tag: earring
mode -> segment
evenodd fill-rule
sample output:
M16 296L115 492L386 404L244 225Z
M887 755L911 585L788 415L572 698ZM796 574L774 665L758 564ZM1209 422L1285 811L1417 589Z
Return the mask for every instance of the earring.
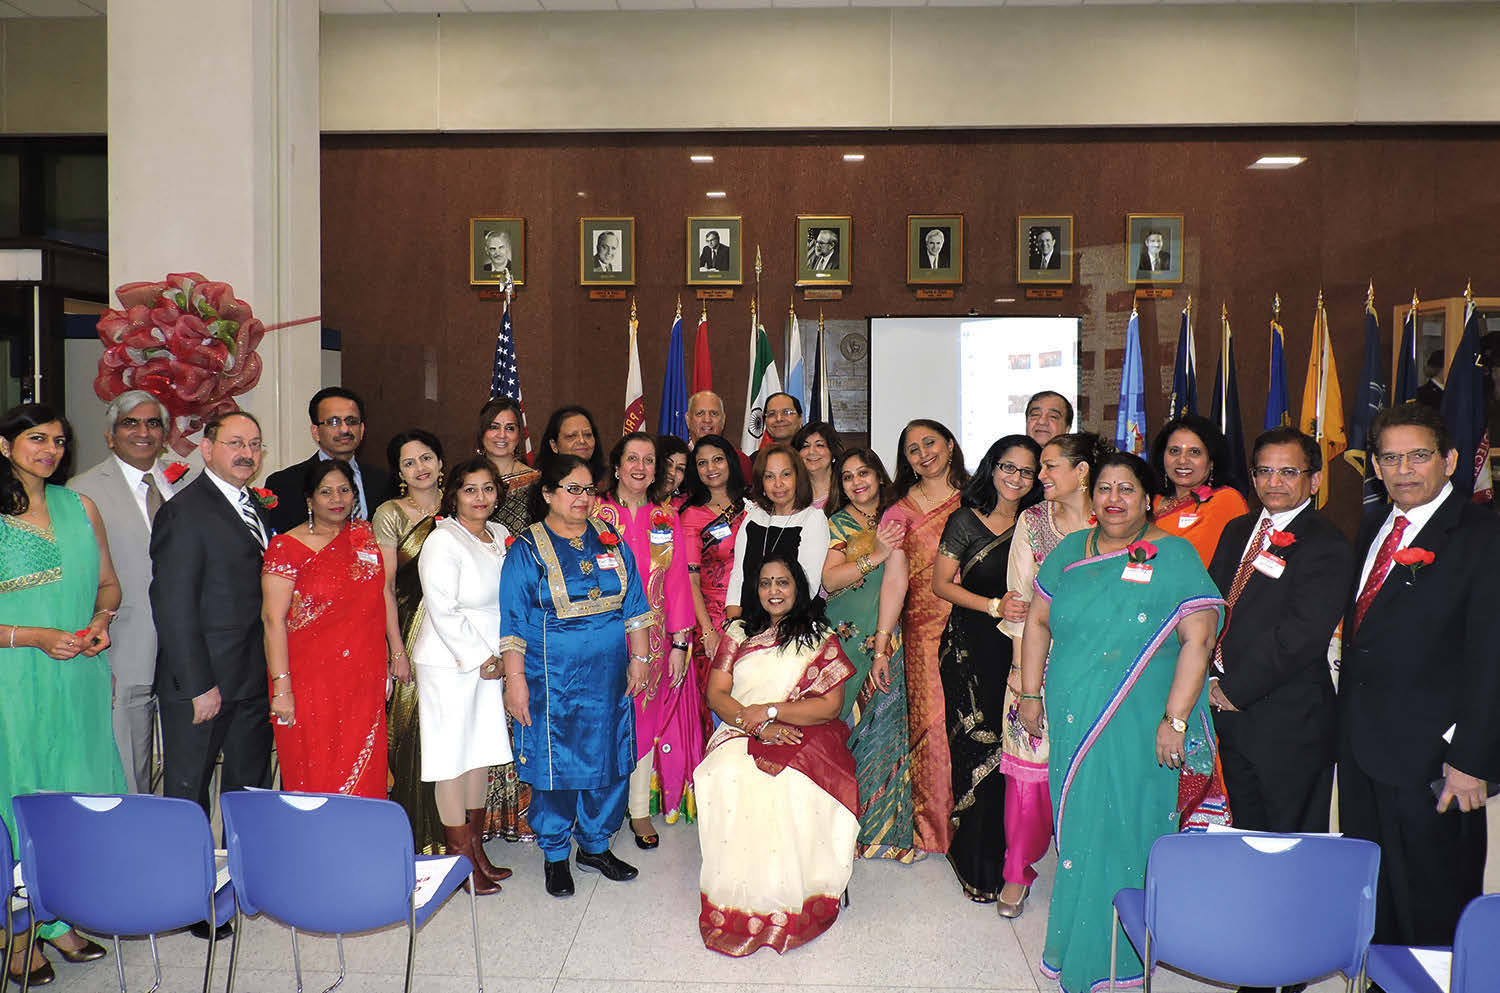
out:
M315 533L314 528L314 522L313 513L310 503L308 506L308 521L307 525L309 534Z
M398 496L405 497L408 490L408 485L404 477L401 477L399 485L399 492Z
M439 490L441 490L444 484L444 473L440 470L437 478L436 487Z

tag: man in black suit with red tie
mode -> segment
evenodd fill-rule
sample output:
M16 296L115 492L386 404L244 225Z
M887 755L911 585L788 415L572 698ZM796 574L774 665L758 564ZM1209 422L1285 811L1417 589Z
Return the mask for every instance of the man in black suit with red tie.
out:
M1255 441L1251 473L1263 511L1232 520L1225 528L1208 571L1231 607L1216 654L1210 692L1234 825L1251 830L1327 832L1336 740L1336 701L1327 659L1328 647L1355 579L1354 551L1347 538L1311 504L1324 468L1317 443L1295 428L1284 427L1265 432Z
M1379 413L1370 428L1375 469L1395 505L1387 516L1365 526L1357 544L1362 571L1345 617L1340 681L1339 816L1344 834L1379 842L1381 857L1374 940L1380 944L1451 945L1460 911L1481 889L1486 853L1486 785L1500 779L1500 567L1500 518L1455 489L1450 481L1459 457L1440 414L1414 401Z

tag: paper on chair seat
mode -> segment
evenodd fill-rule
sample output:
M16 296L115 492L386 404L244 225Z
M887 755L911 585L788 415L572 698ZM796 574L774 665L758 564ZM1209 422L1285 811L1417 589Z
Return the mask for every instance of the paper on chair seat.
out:
M215 850L216 877L214 889L216 893L230 883L230 872L227 857L227 850Z
M456 864L460 856L451 856L438 859L428 860L418 863L417 868L416 883L413 895L414 906L421 909L436 893L439 885Z
M1449 993L1452 961L1452 951L1421 948L1410 948L1410 953L1442 993Z
M21 865L18 861L14 864L13 877L13 894L11 898L11 909L18 911L25 908L27 904L24 894L24 885L21 873Z

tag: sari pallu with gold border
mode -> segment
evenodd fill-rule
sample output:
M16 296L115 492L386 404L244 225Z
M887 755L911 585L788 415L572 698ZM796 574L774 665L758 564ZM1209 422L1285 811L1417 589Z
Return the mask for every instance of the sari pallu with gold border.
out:
M1047 717L1051 744L1049 777L1059 857L1041 969L1070 993L1107 987L1112 895L1121 888L1142 886L1150 845L1161 835L1230 821L1204 685L1189 717L1182 771L1157 766L1154 741L1180 653L1176 629L1183 617L1213 609L1222 621L1223 601L1189 542L1172 536L1159 539L1148 583L1124 581L1125 552L1084 557L1087 530L1070 534L1044 562L1035 582L1036 593L1049 601L1053 643L1047 671ZM1128 942L1120 942L1120 986L1141 984L1141 964Z
M838 720L804 728L800 744L767 745L727 722L716 731L695 774L699 803L699 829L702 852L700 932L707 947L732 956L745 956L765 946L783 952L806 943L828 929L838 917L840 897L851 875L858 824L858 788L846 725ZM831 631L815 646L777 645L769 631L746 639L742 622L730 623L715 658L714 670L733 674L732 697L743 705L799 700L846 687L855 670Z

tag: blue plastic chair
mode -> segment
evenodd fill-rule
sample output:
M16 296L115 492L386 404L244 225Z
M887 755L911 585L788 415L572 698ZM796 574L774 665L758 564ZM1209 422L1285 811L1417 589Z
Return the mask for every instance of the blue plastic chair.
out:
M1151 846L1143 889L1122 889L1115 895L1111 942L1110 989L1115 987L1117 931L1120 925L1145 962L1145 993L1150 993L1152 971L1159 962L1213 982L1247 986L1279 987L1342 973L1349 991L1363 991L1366 954L1373 933L1379 847L1370 841L1318 835L1197 832L1162 836Z
M4 821L0 819L0 848L4 849L0 857L0 868L4 874L0 887L0 897L5 903L5 926L3 948L3 956L0 960L0 968L4 968L9 961L12 953L12 945L18 931L28 931L33 923L29 904L23 903L18 907L13 907L13 897L19 902L25 898L17 898L18 889L13 884L15 866L11 836ZM8 980L0 972L0 991Z
M414 904L418 870L436 871L451 856L417 857L408 817L399 805L386 800L329 794L253 790L227 793L220 800L237 910L226 993L233 993L243 915L264 914L290 927L298 992L303 988L297 933L298 929L336 935L340 974L328 993L343 983L346 974L342 935L406 923L408 933L405 991L412 991L416 932L474 870L468 858L460 855L421 907ZM483 992L476 900L470 892L477 986Z
M157 990L162 984L155 935L208 920L219 926L232 915L232 894L227 886L217 894L213 838L203 809L189 800L142 795L102 795L51 793L19 796L12 801L20 843L22 870L34 920L64 920L84 931L113 937L117 975L121 993L127 992L119 937L149 937ZM204 974L204 993L211 991L216 942L210 937ZM35 942L34 931L28 942L28 957Z
M1451 953L1450 993L1479 993L1493 988L1500 973L1500 894L1491 894L1474 898L1465 908L1459 920ZM1369 977L1388 993L1437 993L1440 989L1414 959L1408 946L1371 945L1368 970Z

